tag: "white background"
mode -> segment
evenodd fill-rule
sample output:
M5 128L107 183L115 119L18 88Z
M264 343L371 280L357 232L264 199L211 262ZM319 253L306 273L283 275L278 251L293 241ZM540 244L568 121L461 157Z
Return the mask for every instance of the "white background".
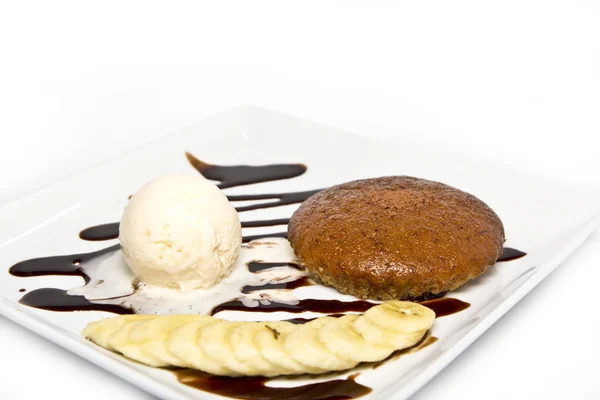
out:
M169 133L222 109L243 104L256 104L385 140L426 142L519 168L560 183L569 182L600 190L600 164L596 137L600 132L600 3L595 1L506 1L500 2L463 1L417 2L342 1L264 2L105 1L99 2L0 2L0 204L6 203L139 145ZM600 236L598 231L571 257L414 398L419 399L600 398L600 384L595 369L600 346L593 327L598 325L597 282L600 278ZM146 399L152 397L7 320L0 318L0 399L60 398L67 399Z

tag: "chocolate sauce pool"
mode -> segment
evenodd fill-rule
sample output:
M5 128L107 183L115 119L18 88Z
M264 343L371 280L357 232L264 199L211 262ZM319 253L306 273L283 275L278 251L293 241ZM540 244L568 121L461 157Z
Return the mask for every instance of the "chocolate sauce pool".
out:
M201 390L219 395L239 399L266 400L320 400L353 399L369 394L373 390L356 382L354 375L344 379L338 379L292 387L272 387L265 385L270 379L261 377L239 378L217 377L193 370L183 369L173 371L179 382Z

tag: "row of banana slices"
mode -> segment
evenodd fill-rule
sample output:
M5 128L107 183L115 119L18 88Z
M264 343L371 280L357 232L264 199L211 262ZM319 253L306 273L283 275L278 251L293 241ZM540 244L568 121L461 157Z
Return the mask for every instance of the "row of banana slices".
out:
M283 321L267 322L250 322L228 321L213 317L193 315L168 315L164 316L138 315L119 316L90 323L82 332L85 337L104 348L121 353L129 358L154 367L172 366L197 369L211 374L225 376L269 376L300 374L315 374L350 369L362 362L382 361L395 351L416 345L432 325L436 314L431 309L416 303L400 301L389 301L373 307L362 314L347 314L338 318L324 316L301 325Z

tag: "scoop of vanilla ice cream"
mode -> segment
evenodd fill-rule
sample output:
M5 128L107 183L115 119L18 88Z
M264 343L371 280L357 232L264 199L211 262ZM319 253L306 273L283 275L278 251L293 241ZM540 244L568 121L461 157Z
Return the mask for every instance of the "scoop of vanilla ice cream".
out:
M125 260L135 274L142 282L153 285L180 288L184 290L211 287L229 274L238 255L241 244L241 226L237 212L218 187L201 176L179 174L161 176L144 185L130 200L120 222L119 238Z

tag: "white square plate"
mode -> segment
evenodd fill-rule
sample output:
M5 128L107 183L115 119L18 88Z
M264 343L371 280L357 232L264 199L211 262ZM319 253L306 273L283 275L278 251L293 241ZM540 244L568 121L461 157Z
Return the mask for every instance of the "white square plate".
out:
M186 129L101 165L0 209L0 258L3 269L0 285L0 313L162 398L179 399L198 398L209 399L218 397L180 384L171 372L143 366L94 346L80 336L81 329L89 322L108 315L101 312L51 312L18 305L21 287L27 291L42 287L72 288L81 285L81 278L60 276L18 278L8 274L8 268L19 261L38 257L89 252L107 247L107 243L86 242L79 239L78 234L83 228L119 220L129 195L147 181L160 174L193 172L183 153L188 151L208 162L222 165L292 163L304 163L309 170L298 178L228 189L228 194L299 191L320 188L359 178L387 175L411 175L442 182L472 193L490 205L502 219L506 229L507 245L528 252L527 256L518 260L497 264L480 277L449 295L470 303L471 307L457 314L437 319L431 333L439 340L425 349L385 364L379 368L363 370L356 380L374 390L363 398L406 398L433 377L548 274L596 228L600 221L596 214L598 199L574 188L560 187L525 176L521 173L488 165L480 160L469 161L434 146L420 147L407 143L392 145L374 141L278 113L252 107L244 107L221 113ZM241 215L243 220L256 217L275 218L289 217L297 205L262 210ZM245 234L269 232L269 228L246 228Z

